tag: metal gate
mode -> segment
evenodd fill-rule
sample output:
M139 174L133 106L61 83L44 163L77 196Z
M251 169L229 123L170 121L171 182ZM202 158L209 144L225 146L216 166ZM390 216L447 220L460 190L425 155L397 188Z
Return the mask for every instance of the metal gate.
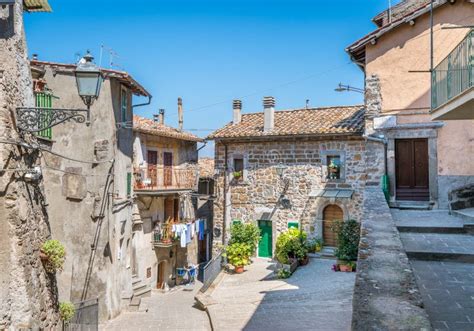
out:
M91 299L79 303L75 303L75 307L76 311L74 316L68 324L64 324L63 330L68 331L98 331L98 311L99 307L98 303L98 299Z

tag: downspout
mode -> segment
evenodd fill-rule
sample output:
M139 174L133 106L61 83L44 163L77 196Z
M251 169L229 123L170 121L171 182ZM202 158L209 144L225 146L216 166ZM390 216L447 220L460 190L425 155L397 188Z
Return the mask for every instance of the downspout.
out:
M224 144L224 159L225 157L224 164L224 178L223 207L223 219L222 240L222 244L225 245L226 243L226 233L227 213L227 195L228 185L227 181L228 161L228 146Z
M196 152L198 153L199 151L205 147L206 147L208 141L206 140L204 140L203 145L199 148L198 148Z
M132 112L134 108L139 107L146 106L151 104L152 96L153 95L148 95L148 101L144 103L133 105L132 106Z

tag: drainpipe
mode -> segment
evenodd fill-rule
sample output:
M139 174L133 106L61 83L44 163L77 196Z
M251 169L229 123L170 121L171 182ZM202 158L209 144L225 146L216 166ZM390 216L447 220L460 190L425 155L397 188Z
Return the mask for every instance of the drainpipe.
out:
M137 107L141 107L144 106L149 105L151 104L152 96L153 95L148 95L148 101L144 103L140 104L132 105L132 110Z
M226 234L227 214L227 195L228 185L227 180L228 160L228 146L224 144L224 159L225 157L224 166L224 179L223 206L223 219L222 240L222 244L225 245L226 243Z

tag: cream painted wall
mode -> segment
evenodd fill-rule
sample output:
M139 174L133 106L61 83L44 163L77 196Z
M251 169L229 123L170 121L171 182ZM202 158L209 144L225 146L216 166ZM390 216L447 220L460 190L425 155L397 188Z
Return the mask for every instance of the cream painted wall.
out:
M414 27L407 24L401 26L379 38L375 45L368 45L366 49L366 76L374 74L379 75L382 98L382 112L400 115L396 118L398 123L410 123L431 122L428 113L430 109L430 73L409 73L414 70L430 70L430 49L429 14L417 19ZM449 176L474 176L474 121L446 121L443 127L438 130L438 174ZM446 5L435 11L434 48L435 66L451 52L467 33L469 29L441 29L442 26L461 25L474 25L474 5L466 1L457 1L455 5Z

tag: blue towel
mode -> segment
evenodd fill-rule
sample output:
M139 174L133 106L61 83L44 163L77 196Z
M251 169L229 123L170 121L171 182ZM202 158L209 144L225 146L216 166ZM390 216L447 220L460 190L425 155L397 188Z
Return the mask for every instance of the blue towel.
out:
M203 219L200 219L199 222L199 240L204 240L204 226L205 224Z

